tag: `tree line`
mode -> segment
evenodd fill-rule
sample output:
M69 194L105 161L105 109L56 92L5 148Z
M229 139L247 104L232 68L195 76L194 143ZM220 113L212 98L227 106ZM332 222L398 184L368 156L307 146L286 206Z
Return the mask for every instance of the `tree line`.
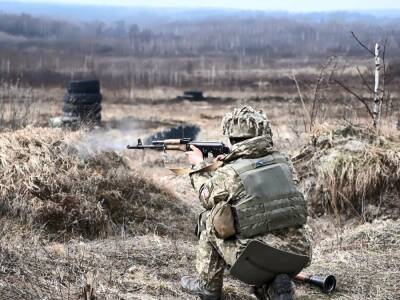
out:
M232 55L261 56L268 58L284 58L316 56L323 57L330 55L359 55L363 52L351 42L350 31L356 31L363 39L373 43L388 36L392 53L400 54L400 20L395 19L389 22L376 23L366 21L364 17L359 20L343 21L331 17L324 20L311 20L303 18L263 16L242 19L229 17L214 18L192 22L186 21L159 24L155 23L146 28L124 21L119 21L110 23L100 22L83 22L77 23L34 17L26 14L16 15L2 13L0 17L0 31L9 35L23 37L27 39L19 45L21 50L31 47L30 41L41 39L43 47L50 46L57 48L64 48L67 41L70 48L94 54L146 56L155 56L159 57ZM6 43L2 48L7 47Z
M116 88L123 86L148 86L161 85L188 86L215 86L248 85L265 78L263 74L246 74L246 71L258 69L265 70L271 67L277 60L283 61L287 60L287 65L301 62L306 65L311 65L310 61L322 60L330 56L365 57L365 53L353 41L350 32L354 30L368 46L386 38L389 46L387 55L394 57L400 55L400 19L384 20L381 24L372 22L365 18L340 19L333 16L324 18L291 17L287 15L277 16L257 15L239 18L228 16L223 16L191 21L153 22L147 26L125 21L107 22L76 22L59 20L22 14L18 15L0 13L0 80L16 79L25 80L35 85L56 85L72 78L87 76L95 76L104 79Z

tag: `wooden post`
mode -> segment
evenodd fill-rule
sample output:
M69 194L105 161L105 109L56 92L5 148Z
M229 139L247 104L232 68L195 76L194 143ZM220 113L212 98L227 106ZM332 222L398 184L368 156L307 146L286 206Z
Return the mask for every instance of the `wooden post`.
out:
M381 108L382 100L380 96L379 90L380 76L380 68L381 68L380 64L380 60L379 51L380 47L378 43L376 43L375 48L375 77L374 98L374 107L373 111L374 125L375 128L378 127L380 119L381 113Z

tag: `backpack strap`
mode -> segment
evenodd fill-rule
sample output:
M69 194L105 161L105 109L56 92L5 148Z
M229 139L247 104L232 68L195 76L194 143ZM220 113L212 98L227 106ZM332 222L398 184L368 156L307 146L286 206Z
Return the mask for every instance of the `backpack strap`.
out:
M232 164L232 167L238 175L240 175L248 171L256 169L260 167L262 167L270 165L282 163L284 164L288 164L287 160L286 159L283 155L278 152L273 152L273 153L265 157L264 157L257 159L240 159L236 161L236 162Z

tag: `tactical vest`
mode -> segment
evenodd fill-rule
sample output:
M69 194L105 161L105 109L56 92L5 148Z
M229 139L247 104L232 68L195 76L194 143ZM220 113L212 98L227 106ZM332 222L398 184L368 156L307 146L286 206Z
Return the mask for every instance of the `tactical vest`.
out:
M303 194L299 192L292 178L292 174L287 161L283 155L278 152L275 152L268 156L256 159L240 159L230 164L240 178L245 189L246 196L232 205L235 218L235 225L238 236L242 238L248 238L276 230L305 224L307 217L307 208Z

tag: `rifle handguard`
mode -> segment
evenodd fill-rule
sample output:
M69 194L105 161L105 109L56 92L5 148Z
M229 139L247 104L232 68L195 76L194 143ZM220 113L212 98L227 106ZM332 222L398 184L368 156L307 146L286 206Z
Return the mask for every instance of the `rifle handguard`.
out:
M164 146L164 148L165 150L180 151L186 152L187 150L187 144L172 144L166 143Z

